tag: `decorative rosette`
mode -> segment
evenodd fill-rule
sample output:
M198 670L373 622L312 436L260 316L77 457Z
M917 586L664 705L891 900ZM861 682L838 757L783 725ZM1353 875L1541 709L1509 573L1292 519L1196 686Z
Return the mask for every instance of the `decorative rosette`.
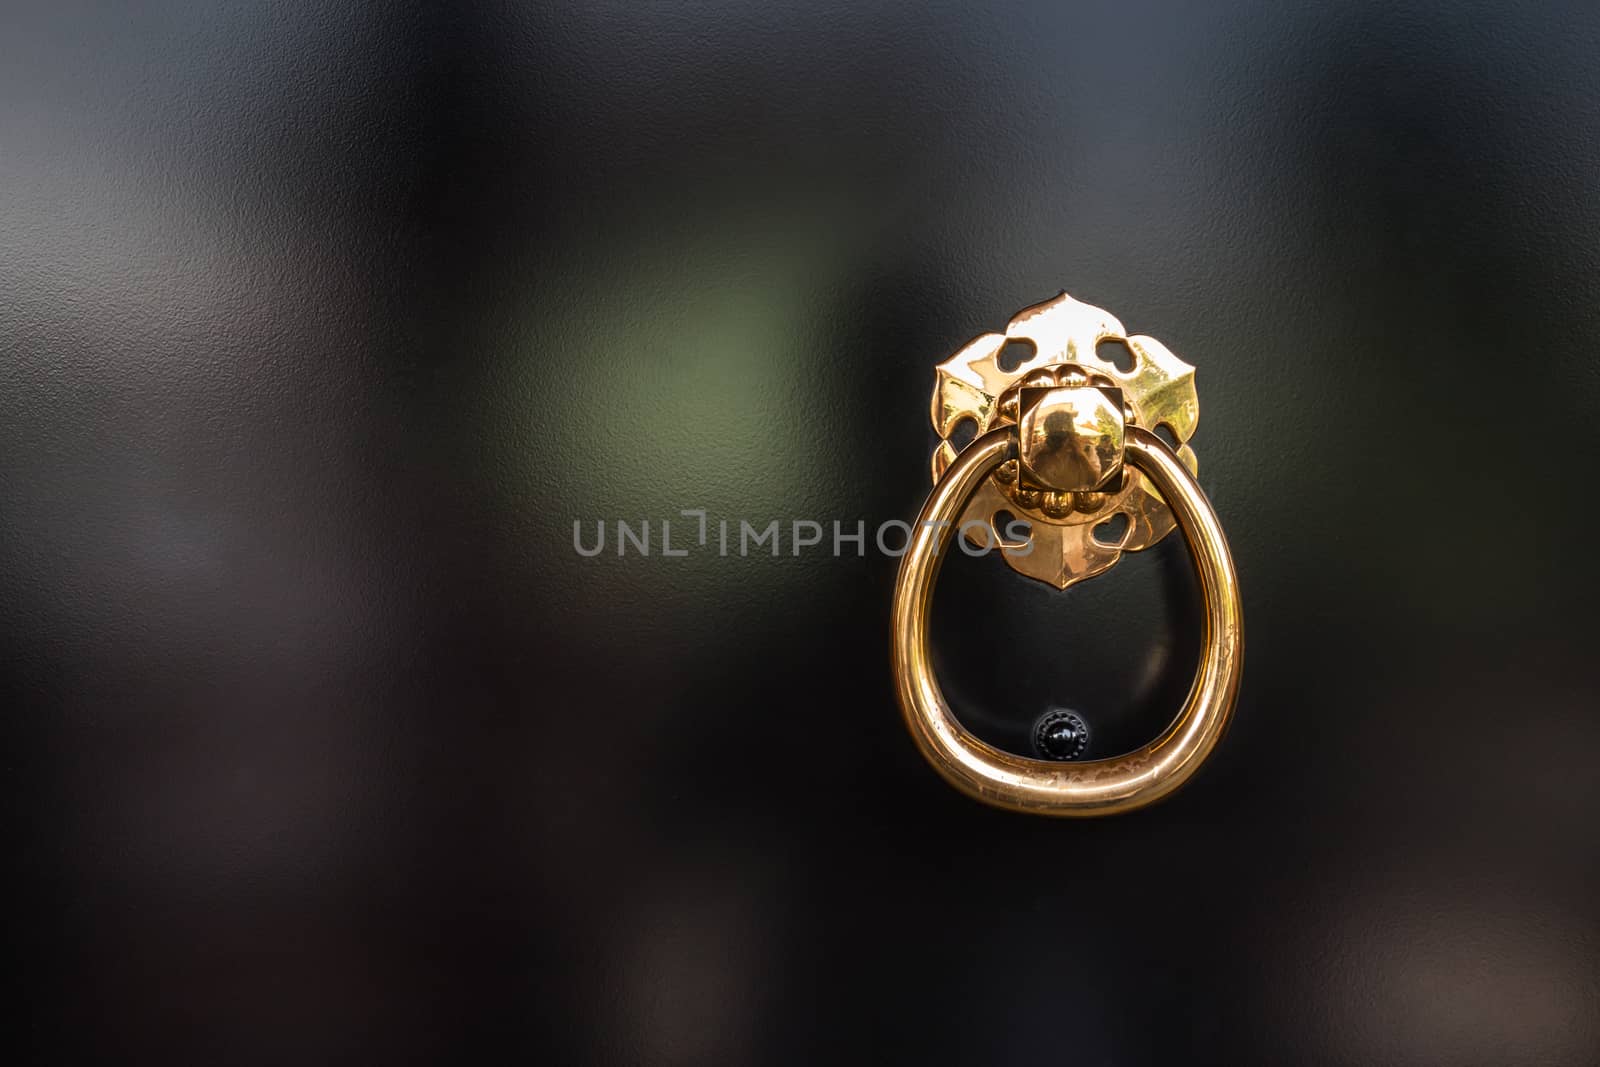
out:
M1017 421L1017 390L1024 385L1053 385L1075 369L1096 384L1121 387L1127 422L1155 431L1166 429L1184 466L1196 472L1197 457L1187 443L1199 420L1193 368L1152 337L1127 335L1121 323L1109 313L1064 294L1018 313L1001 333L983 334L938 367L931 408L932 422L941 439L931 462L935 482L957 456L949 438L964 420L973 420L978 434ZM1171 531L1175 523L1166 504L1138 471L1125 467L1121 488L1106 492L1054 493L1026 486L1013 461L996 470L975 493L962 518L963 533L977 546L996 536L1003 556L1015 571L1062 588L1107 570L1126 552L1146 549ZM1132 367L1125 371L1096 351L1106 341L1123 342L1132 358ZM1000 369L1000 352L1015 341L1032 346L1032 352L1012 370ZM1032 533L1025 541L1008 538L1006 529L1017 519L1027 520Z

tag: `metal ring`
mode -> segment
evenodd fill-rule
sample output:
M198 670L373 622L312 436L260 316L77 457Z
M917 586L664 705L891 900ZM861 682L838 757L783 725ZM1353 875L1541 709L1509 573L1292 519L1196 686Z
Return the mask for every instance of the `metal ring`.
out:
M1051 762L1006 753L978 739L960 725L942 694L933 671L929 646L929 616L937 572L956 531L956 521L973 494L995 468L1018 455L1016 427L1007 426L989 431L973 441L940 478L925 503L898 573L893 603L893 662L897 693L907 727L921 752L946 781L975 799L1007 810L1054 816L1093 816L1129 811L1155 802L1187 782L1214 748L1232 716L1242 669L1243 638L1241 601L1236 574L1222 527L1196 480L1160 438L1140 426L1126 427L1125 461L1147 476L1171 510L1185 539L1202 588L1205 615L1199 669L1186 701L1171 726L1156 740L1138 750L1112 758L1074 763Z

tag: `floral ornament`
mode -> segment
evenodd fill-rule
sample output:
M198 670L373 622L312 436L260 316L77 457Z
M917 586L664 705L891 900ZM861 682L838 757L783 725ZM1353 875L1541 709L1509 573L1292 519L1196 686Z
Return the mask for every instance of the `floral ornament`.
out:
M1020 387L1058 384L1068 376L1086 376L1092 384L1121 387L1127 422L1153 430L1164 426L1178 442L1177 456L1192 473L1198 469L1195 455L1187 443L1199 420L1193 368L1152 337L1128 335L1115 316L1064 294L1019 312L1001 333L983 334L938 367L931 408L932 423L941 440L931 460L935 483L958 454L948 438L963 420L973 420L978 434L1016 422ZM993 534L1007 563L1018 572L1062 589L1110 568L1124 552L1146 549L1173 529L1174 521L1166 504L1138 471L1126 468L1120 488L1104 492L1057 493L1030 488L1019 477L1015 459L997 469L975 493L962 518L963 534L979 547ZM1133 357L1133 367L1125 371L1098 355L1096 346L1105 341L1123 342ZM1031 344L1034 352L1011 371L1000 369L999 353L1014 341ZM1008 513L1029 523L1031 535L1024 541L1007 540Z

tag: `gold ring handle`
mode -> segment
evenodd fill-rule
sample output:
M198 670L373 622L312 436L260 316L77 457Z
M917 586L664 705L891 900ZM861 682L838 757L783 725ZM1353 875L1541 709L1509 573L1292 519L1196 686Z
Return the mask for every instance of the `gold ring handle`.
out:
M1009 810L1055 816L1091 816L1117 813L1143 807L1169 794L1187 781L1215 747L1231 717L1241 676L1243 643L1241 602L1237 578L1223 530L1194 476L1156 434L1133 424L1125 429L1124 460L1145 475L1170 509L1184 537L1201 584L1205 604L1199 668L1191 690L1174 722L1158 739L1135 751L1106 760L1060 763L1006 753L978 739L959 724L943 696L933 672L929 646L929 618L935 579L965 506L993 470L1020 454L1016 426L1001 426L975 439L944 472L926 501L898 573L893 604L893 660L897 694L908 729L923 755L950 784L980 801Z

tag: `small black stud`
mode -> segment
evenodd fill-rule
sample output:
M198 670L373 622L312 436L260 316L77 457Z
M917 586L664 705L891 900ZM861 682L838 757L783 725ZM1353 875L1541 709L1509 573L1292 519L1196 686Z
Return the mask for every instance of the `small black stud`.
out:
M1041 758L1059 761L1069 761L1078 758L1086 749L1089 738L1089 728L1084 719L1075 712L1059 708L1048 711L1037 720L1034 731L1034 747Z

